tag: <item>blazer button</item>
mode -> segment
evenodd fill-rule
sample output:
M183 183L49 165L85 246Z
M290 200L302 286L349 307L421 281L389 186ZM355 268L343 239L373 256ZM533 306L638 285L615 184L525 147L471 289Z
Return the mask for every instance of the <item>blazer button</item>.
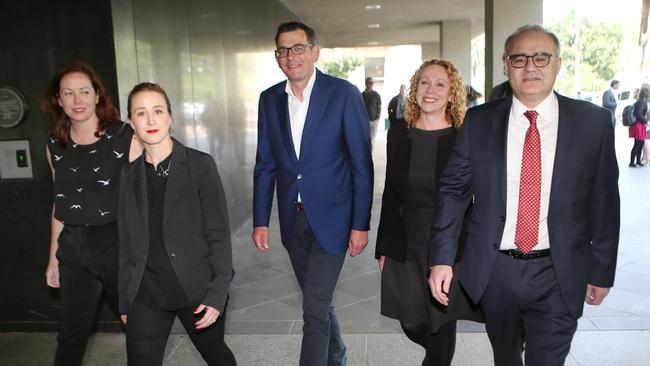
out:
M298 180L302 179L302 175L300 173L297 177Z
M497 243L493 243L493 245L492 245L494 249L498 250L500 249L500 245Z
M501 216L500 219L500 220L503 224L504 222L505 224L506 218L505 216Z

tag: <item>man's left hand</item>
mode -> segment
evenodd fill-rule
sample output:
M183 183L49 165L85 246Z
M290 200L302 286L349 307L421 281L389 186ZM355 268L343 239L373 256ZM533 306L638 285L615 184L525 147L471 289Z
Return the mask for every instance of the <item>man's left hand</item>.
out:
M349 241L349 254L353 257L359 255L364 250L368 243L368 231L351 230Z
M587 289L585 298L585 302L590 305L600 305L611 289L609 288L598 287L587 283Z

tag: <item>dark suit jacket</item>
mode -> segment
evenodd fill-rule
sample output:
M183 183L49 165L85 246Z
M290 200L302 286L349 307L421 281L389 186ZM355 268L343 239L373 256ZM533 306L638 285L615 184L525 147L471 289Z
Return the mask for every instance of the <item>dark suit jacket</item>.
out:
M393 126L388 130L387 147L387 159L385 184L382 199L381 214L378 229L376 248L376 257L383 255L401 262L405 262L407 246L407 233L405 225L403 210L407 198L412 142L408 135L408 128L405 123ZM440 177L449 157L447 154L438 154L436 164L431 168L436 170L436 176ZM455 136L439 140L439 144L448 144L448 147L441 147L440 151L449 151Z
M602 99L602 106L610 111L612 123L613 122L615 121L615 112L617 105L616 97L611 89L607 89L603 94Z
M396 115L397 111L398 103L400 98L399 94L395 96L389 101L387 109L388 113L388 117L390 122L390 127L397 123L398 120Z
M163 241L173 269L186 296L189 301L211 306L223 312L232 276L232 251L226 198L215 162L210 155L187 147L175 140L170 162L170 172L166 186L163 210ZM144 154L123 168L120 188L118 224L120 241L119 256L119 309L121 314L126 314L134 300L141 284L149 250L148 201Z
M285 246L291 246L296 212L295 201L299 192L310 226L323 249L330 254L339 254L347 251L350 229L368 231L369 227L374 175L371 155L368 117L358 89L346 81L326 75L316 69L316 78L312 91L301 142L300 160L297 156L292 139L288 109L288 96L285 90L286 81L275 85L260 94L258 124L258 143L254 179L254 226L268 226L273 197L273 189L277 182L277 197L282 241Z
M559 125L548 215L548 225L551 255L561 292L572 315L579 317L582 312L587 283L601 287L611 287L614 282L620 221L620 204L617 181L618 169L614 148L614 135L608 111L587 102L578 101L557 95L559 108ZM468 111L446 168L440 182L439 202L433 224L429 255L430 264L453 264L465 209L473 197L474 206L468 226L466 246L459 275L460 282L475 302L479 301L487 287L503 234L506 212L506 143L509 114L512 101L511 97L472 108Z

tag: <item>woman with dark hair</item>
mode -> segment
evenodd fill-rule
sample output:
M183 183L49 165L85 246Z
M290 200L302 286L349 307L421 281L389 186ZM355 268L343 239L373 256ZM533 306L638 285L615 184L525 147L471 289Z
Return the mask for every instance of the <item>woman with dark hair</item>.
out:
M225 311L232 274L232 253L226 197L214 159L210 155L184 146L170 136L172 117L171 107L167 94L158 84L142 83L135 86L128 96L128 116L144 149L144 153L123 169L120 191L118 223L120 236L119 255L119 275L120 313L126 326L128 365L162 365L167 340L175 318L179 318L189 337L208 365L237 365L234 356L224 341Z
M381 314L399 320L407 337L424 348L426 352L422 365L450 365L454 355L456 335L456 318L479 320L480 314L475 306L471 305L458 286L452 289L453 303L446 309L432 298L427 282L428 274L428 245L439 177L450 155L459 128L462 123L466 106L466 89L457 68L449 61L434 59L423 63L413 76L405 103L404 117L407 123L393 126L388 131L386 176L376 248L376 254L381 272Z
M110 303L117 312L117 262L118 244L116 218L120 171L131 155L137 154L140 149L138 142L132 144L132 130L130 126L120 121L118 112L111 102L110 96L97 73L87 63L76 61L66 65L57 72L42 101L42 110L51 116L53 125L46 147L47 158L51 168L54 184L54 201L52 215L49 259L45 275L48 287L60 288L61 300L61 317L59 326L58 341L54 365L81 365L90 331L93 325L100 296L99 287L106 293Z
M646 126L648 121L647 116L648 108L647 104L650 91L647 87L642 87L638 93L637 100L634 105L634 113L635 121L629 128L629 137L634 139L634 144L631 151L629 167L643 166L641 159L641 155L647 136Z

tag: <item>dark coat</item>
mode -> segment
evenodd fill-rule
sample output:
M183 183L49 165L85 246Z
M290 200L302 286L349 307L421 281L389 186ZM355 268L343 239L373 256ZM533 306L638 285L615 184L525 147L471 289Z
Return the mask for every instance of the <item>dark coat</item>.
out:
M166 186L163 210L163 241L173 269L186 296L189 301L208 305L223 312L232 278L232 252L228 214L223 186L213 158L208 154L186 147L175 140L170 162L170 172ZM127 315L141 284L149 252L148 201L144 154L133 162L125 166L122 173L119 201L118 227L120 240L119 253L119 312Z
M561 292L571 314L577 318L582 314L587 284L608 288L614 284L620 221L620 202L618 188L618 167L614 150L614 133L609 112L588 102L578 101L558 95L559 123L548 214L548 223L551 257ZM488 284L503 234L506 211L506 139L512 97L470 108L460 130L450 159L441 179L437 207L429 249L429 264L453 264L465 209L472 199L474 204L467 230L466 246L459 275L460 282L475 302L480 300Z

